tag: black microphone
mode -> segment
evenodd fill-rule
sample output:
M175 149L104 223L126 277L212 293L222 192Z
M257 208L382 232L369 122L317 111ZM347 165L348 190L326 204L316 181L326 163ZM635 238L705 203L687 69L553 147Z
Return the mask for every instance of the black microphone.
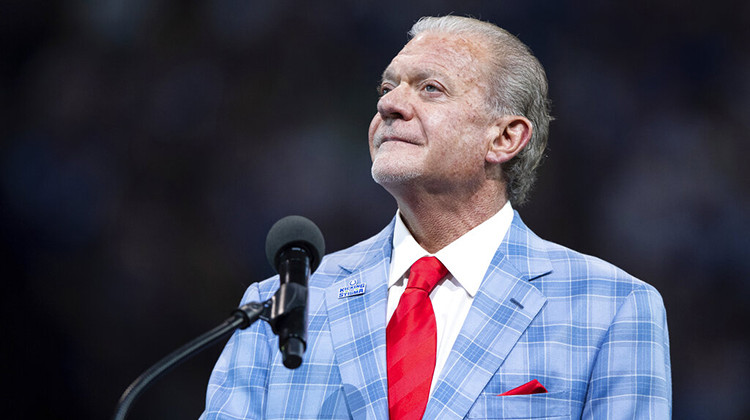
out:
M307 283L310 275L318 266L325 252L325 244L323 236L318 227L310 220L301 216L288 216L275 223L269 231L266 242L266 255L271 266L280 274L280 286L271 309L273 322L271 324L273 330L279 337L279 348L282 354L283 364L288 368L293 369L300 366L306 347L307 303Z

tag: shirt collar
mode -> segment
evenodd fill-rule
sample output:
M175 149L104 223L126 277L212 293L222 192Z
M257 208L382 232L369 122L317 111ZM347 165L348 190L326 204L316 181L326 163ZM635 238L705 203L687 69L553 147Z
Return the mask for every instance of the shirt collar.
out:
M490 263L513 221L513 210L511 205L508 201L500 211L453 242L434 254L446 267L450 273L472 298L477 292ZM389 288L402 278L405 272L421 257L431 255L417 243L402 220L399 210L397 212L393 240L393 249L388 286Z

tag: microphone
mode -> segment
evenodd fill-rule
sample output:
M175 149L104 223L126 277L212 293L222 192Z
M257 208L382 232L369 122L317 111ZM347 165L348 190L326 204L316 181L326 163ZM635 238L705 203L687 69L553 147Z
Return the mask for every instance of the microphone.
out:
M301 216L288 216L275 223L269 231L266 241L266 255L270 264L280 275L280 286L271 309L273 323L271 323L273 330L279 337L279 348L282 354L283 364L291 370L300 366L306 347L307 301L307 285L310 274L318 267L325 251L324 237L318 227L310 220Z

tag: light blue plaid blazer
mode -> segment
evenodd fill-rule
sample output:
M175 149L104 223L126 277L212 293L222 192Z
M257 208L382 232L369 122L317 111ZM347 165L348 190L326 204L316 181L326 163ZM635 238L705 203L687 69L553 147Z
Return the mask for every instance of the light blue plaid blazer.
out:
M497 419L545 418L628 419L666 419L671 417L671 384L668 334L663 300L654 288L603 261L540 239L515 215L511 227L495 255L427 405L424 419L492 418ZM207 405L201 419L388 419L386 352L386 297L394 222L379 234L348 249L327 256L309 281L308 345L301 368L290 370L282 366L277 338L266 323L259 321L246 330L238 331L229 340L212 373L207 392ZM268 300L278 287L278 277L250 286L242 302ZM539 380L550 393L529 395L497 396L502 393L534 379ZM339 291L353 280L367 284L364 295L339 298Z

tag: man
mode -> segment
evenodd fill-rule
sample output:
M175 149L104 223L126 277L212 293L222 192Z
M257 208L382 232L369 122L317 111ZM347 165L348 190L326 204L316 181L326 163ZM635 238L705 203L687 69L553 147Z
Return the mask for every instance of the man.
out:
M282 366L276 339L268 325L259 322L231 337L213 372L208 389L205 419L224 418L423 418L429 419L510 418L665 419L671 416L671 386L668 335L663 304L657 290L607 263L540 239L528 229L510 206L525 201L546 144L549 118L546 77L540 64L520 41L494 25L467 17L422 18L410 31L412 38L384 71L376 113L369 130L373 178L395 198L399 209L393 221L379 235L326 257L309 281L308 345L302 367L292 371ZM242 302L267 300L278 288L277 277L251 286ZM350 285L364 285L364 294L339 294Z

